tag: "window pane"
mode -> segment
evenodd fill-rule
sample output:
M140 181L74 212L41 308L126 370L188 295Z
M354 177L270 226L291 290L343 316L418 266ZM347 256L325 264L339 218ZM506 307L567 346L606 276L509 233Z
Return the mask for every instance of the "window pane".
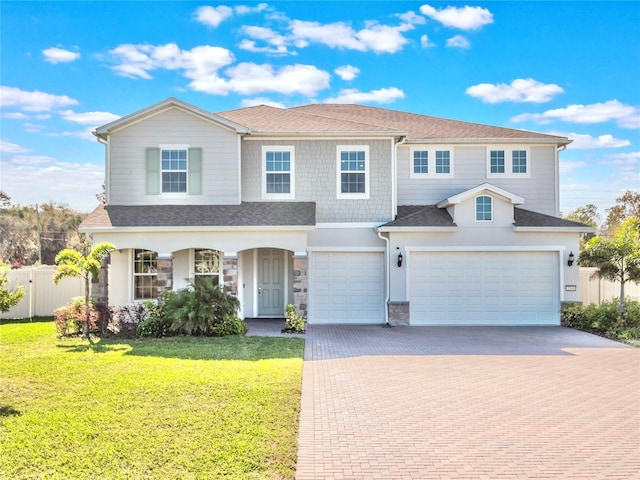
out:
M283 193L287 194L291 192L290 187L290 174L279 174L269 173L266 177L266 189L267 193Z
M194 258L194 271L196 275L205 275L216 274L216 276L220 273L221 255L220 251L206 249L208 250L196 250Z
M341 189L342 193L365 193L365 173L341 173Z
M514 150L512 153L512 173L527 173L526 150Z
M135 250L134 261L134 299L153 299L157 297L157 253L152 251L142 250Z
M162 172L162 191L165 193L186 193L187 189L187 176L186 172Z
M505 167L504 152L505 151L501 150L490 151L490 169L491 173L505 173Z
M481 196L476 198L476 221L492 221L492 198L488 196Z
M436 151L436 173L441 173L446 174L450 173L450 151Z
M414 151L414 173L424 173L424 174L428 173L428 151Z

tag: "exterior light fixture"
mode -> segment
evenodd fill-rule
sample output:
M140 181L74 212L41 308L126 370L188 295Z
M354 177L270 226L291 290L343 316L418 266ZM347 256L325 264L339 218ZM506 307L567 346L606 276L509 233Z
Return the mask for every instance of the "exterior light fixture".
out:
M570 268L573 265L575 257L574 256L573 252L571 251L568 257L568 259L567 263Z
M403 256L401 252L398 254L397 261L397 266L400 267L402 266L403 258ZM396 248L399 250L399 247Z

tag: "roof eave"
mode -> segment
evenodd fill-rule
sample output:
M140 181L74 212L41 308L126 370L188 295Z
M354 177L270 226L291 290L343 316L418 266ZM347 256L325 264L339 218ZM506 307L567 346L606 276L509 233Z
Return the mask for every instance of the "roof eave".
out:
M165 232L207 232L218 231L223 232L236 231L310 231L316 228L314 225L281 225L275 226L254 225L250 226L155 226L133 227L79 227L80 233L127 233L154 232L158 233Z
M582 227L560 226L521 226L513 225L513 231L520 232L544 232L567 233L595 233L595 229L591 227Z
M567 145L573 142L573 140L565 137L553 137L545 138L537 137L507 138L492 137L488 138L484 137L433 137L431 138L407 138L404 144L441 144L445 143L468 144L520 144L525 143L534 144L557 145Z
M280 137L284 136L291 137L351 137L355 136L360 137L401 137L406 135L406 132L394 131L316 131L264 131L254 130L250 132L252 138L269 137Z
M457 226L382 226L377 229L380 232L435 232L433 233L442 232L454 232L458 230Z

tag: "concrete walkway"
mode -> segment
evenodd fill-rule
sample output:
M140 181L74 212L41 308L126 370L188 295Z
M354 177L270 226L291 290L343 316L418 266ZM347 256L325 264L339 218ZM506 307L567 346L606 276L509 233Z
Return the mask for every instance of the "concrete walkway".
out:
M559 327L444 327L310 326L306 335L297 474L297 480L356 479L626 479L637 478L640 470L640 351L596 336Z

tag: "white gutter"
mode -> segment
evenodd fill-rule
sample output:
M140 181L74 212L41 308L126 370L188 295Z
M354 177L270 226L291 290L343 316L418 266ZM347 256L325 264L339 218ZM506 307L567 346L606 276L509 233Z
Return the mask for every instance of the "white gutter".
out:
M390 297L390 242L389 238L382 236L379 229L375 229L377 234L379 238L385 241L386 245L386 260L385 264L386 276L386 287L385 310L385 325L389 327L389 319L388 312Z

